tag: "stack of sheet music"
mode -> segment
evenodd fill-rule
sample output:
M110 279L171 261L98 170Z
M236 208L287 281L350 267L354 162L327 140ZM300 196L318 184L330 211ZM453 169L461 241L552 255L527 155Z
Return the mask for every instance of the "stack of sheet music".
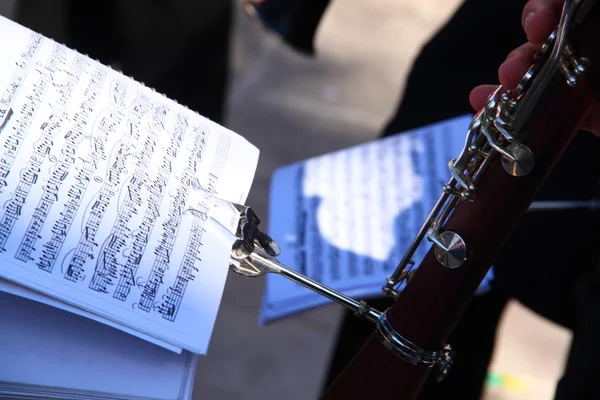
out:
M190 399L197 356L206 353L223 291L239 213L231 203L245 203L258 162L258 150L244 139L122 74L0 16L0 35L3 39L0 63L0 398L31 398Z
M0 317L3 332L0 347L2 358L0 366L1 375L0 388L1 398L12 397L19 399L35 397L46 399L80 399L86 396L97 398L118 399L146 398L151 399L190 399L197 356L185 350L180 354L164 349L102 324L31 300L6 293L0 293Z

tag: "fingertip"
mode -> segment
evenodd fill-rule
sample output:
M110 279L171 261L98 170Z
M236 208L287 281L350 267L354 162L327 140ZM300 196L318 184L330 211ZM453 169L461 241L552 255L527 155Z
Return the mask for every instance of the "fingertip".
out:
M518 67L521 63L518 58L511 58L504 61L500 66L498 70L498 77L501 85L509 89L515 88L518 83Z
M488 98L493 91L497 89L498 85L481 85L476 87L470 92L469 97L469 101L472 107L477 111L483 108Z
M498 69L498 77L501 85L507 89L514 89L521 81L523 77L531 66L532 60L526 57L514 57L506 60Z
M524 23L524 28L528 41L533 44L542 44L545 42L556 27L559 21L559 17L551 6L538 9L534 12L529 13L525 18Z

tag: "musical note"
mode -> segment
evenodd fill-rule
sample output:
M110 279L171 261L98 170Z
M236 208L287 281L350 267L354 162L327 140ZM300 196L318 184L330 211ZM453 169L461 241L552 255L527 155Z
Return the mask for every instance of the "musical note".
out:
M194 221L191 234L187 242L186 248L183 259L177 274L174 285L168 288L166 295L158 308L158 312L162 315L164 319L171 321L175 320L179 308L183 299L188 282L193 280L198 269L195 265L197 261L200 261L200 250L202 246L202 236L204 232L204 225L208 216L208 203L209 199L205 199L196 204L195 209L199 211L198 215L202 215L202 218L195 218Z
M160 215L159 208L163 198L169 177L172 171L171 167L173 159L177 153L182 143L187 125L187 118L182 115L178 115L178 120L173 133L170 144L166 151L159 168L157 177L152 182L149 187L149 191L148 206L142 220L140 228L135 236L133 246L124 266L124 270L118 283L114 293L114 297L122 301L126 300L130 292L131 287L135 285L135 276L150 235L157 219ZM164 124L162 119L157 119L154 123L154 128L162 127L164 130Z
M14 132L10 134L7 140L4 144L4 151L0 157L2 160L7 173L2 176L2 180L6 178L21 146L23 140L29 129L48 87L47 73L55 71L63 60L62 55L65 51L65 47L59 44L55 44L53 50L45 64L44 70L36 70L40 73L37 82L33 85L33 89L31 94L26 97L31 101L25 103L17 117L18 126L14 127ZM3 249L15 223L20 215L17 211L21 202L14 198L5 207L5 212L0 220L0 248ZM34 153L26 171L21 176L21 180L18 185L18 191L26 197L31 187L35 182L35 174L32 170L38 168L43 159L39 154ZM44 138L44 143L36 147L48 145L48 139Z
M148 281L144 287L142 294L138 303L138 308L149 313L152 308L159 288L162 283L165 272L170 264L170 255L174 249L180 223L182 215L181 208L187 201L190 189L190 181L194 178L196 170L196 161L201 158L206 146L205 136L205 132L195 128L196 137L193 149L187 160L187 167L184 172L182 178L174 196L171 196L171 200L166 222L163 223L163 229L160 237L160 241L154 252L156 257L150 272Z
M113 202L123 182L129 160L140 135L140 127L143 119L148 110L149 105L147 96L138 95L131 110L124 128L124 135L114 156L108 167L107 176L97 197L93 202L90 214L86 223L87 230L83 232L76 250L76 254L88 254L92 248L99 245L95 240L96 233L100 226L110 203ZM123 241L122 236L127 235L129 230L123 212L117 215L118 226L114 226L112 231L103 245L89 285L90 289L104 293L108 292L108 286L113 285L115 279L118 275L116 256L122 246Z
M2 135L3 131L14 114L12 106L16 96L21 88L25 77L31 66L31 62L38 51L43 38L42 36L36 33L32 33L30 36L30 40L25 51L21 55L20 59L15 63L17 67L13 74L9 83L0 100L0 120L2 121L0 125L0 135Z
M61 152L61 157L52 168L52 174L43 189L43 193L21 244L17 250L15 258L21 261L29 260L42 227L52 206L58 199L59 189L72 165L70 159L83 138L84 124L77 123L66 135L66 146ZM37 176L41 171L40 167L49 154L53 137L60 129L66 118L66 110L72 96L73 91L77 84L87 64L86 59L82 56L77 56L74 61L67 76L67 80L62 84L58 101L54 104L49 120L42 125L42 140L37 142L33 154L34 161L28 171L34 170ZM101 77L105 76L105 72L98 67L96 73ZM52 268L41 267L45 272L50 272ZM96 84L95 91L101 89L101 84ZM93 97L88 97L83 102L91 102Z

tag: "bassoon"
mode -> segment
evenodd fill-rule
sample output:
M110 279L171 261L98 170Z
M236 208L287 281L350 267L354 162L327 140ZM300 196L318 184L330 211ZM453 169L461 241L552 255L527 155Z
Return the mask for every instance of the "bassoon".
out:
M366 318L374 323L374 333L322 396L322 400L368 398L417 399L425 380L433 373L441 381L451 372L453 351L447 340L507 240L588 115L600 90L600 46L596 40L600 23L600 7L597 0L565 0L559 24L532 60L531 66L516 87L507 89L500 86L490 95L483 108L476 113L467 130L463 149L448 165L451 177L440 189L441 195L395 271L383 285L382 293L395 299L391 307L382 311L373 309L364 301L356 301L277 262L279 247L270 237L258 229L260 221L250 207L239 206L240 222L229 268L243 275L256 277L268 273L280 274L354 311L357 317ZM295 12L300 8L293 0L262 0L245 4L255 12L277 10L280 14L287 2ZM413 255L423 239L432 242L432 246L418 267L414 268ZM328 0L308 1L314 11L309 22L315 26L315 16L327 9ZM313 49L306 41L303 47Z

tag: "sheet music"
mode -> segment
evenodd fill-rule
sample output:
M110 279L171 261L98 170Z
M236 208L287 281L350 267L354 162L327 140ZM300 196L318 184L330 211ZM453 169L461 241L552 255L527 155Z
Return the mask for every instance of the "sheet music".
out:
M469 115L454 119L317 157L278 169L272 177L269 222L269 234L281 247L280 262L351 297L364 299L381 296L381 289L386 279L395 269L442 192L442 186L450 177L447 162L458 155L464 145L466 130L473 117ZM261 308L260 324L310 308L330 303L328 299L277 275L268 275L266 289ZM414 260L418 265L432 245L424 241L414 256Z
M182 349L164 342L151 336L143 334L125 326L119 324L107 319L81 309L53 298L6 280L0 278L0 291L44 304L99 322L164 348L179 354L182 352Z
M6 38L0 63L0 168L0 276L193 352L205 354L227 274L229 255L233 241L211 218L216 211L226 226L236 221L232 209L216 210L221 205L212 196L243 204L250 189L258 158L258 150L243 138L109 68L2 17L0 21L0 34ZM195 177L209 193L195 190L190 183ZM198 212L191 214L184 212L191 206Z
M0 397L4 399L4 394L11 394L18 399L30 398L30 394L42 399L133 399L176 400L191 399L191 392L198 356L187 351L177 354L145 342L137 338L83 317L36 302L0 292L0 353L2 357L0 364Z

